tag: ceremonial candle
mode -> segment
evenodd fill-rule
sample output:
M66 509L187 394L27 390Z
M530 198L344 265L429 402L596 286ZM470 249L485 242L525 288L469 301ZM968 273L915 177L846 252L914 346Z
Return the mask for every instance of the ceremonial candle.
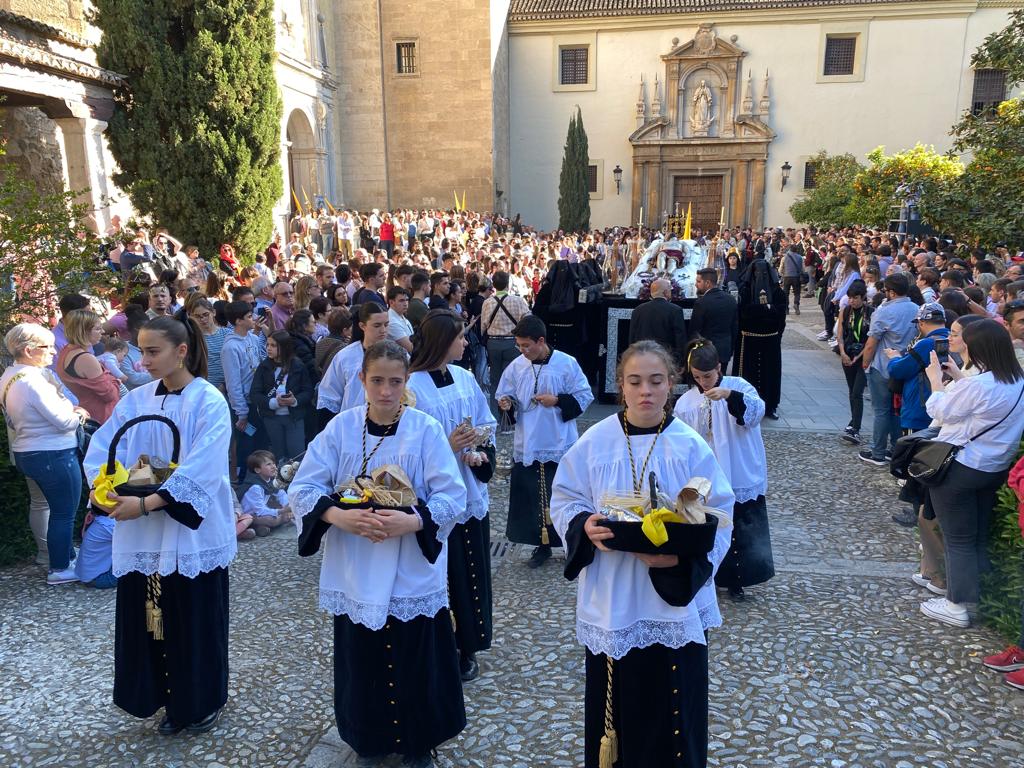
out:
M724 214L725 208L726 207L722 206L720 219L720 223L724 226L725 221Z
M643 207L640 208L639 221L639 227L642 227L643 223Z

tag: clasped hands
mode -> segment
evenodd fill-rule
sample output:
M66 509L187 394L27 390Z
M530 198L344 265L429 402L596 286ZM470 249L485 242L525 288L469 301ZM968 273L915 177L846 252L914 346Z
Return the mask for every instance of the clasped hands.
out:
M476 429L456 427L448 437L449 444L456 454L461 453L461 461L471 467L476 467L488 462L487 456L483 451L463 450L473 448L477 440Z
M392 538L419 531L422 526L419 516L392 509L349 508L343 509L332 505L321 515L321 519L348 533L365 537L376 543Z
M603 542L614 537L614 533L602 524L607 520L603 515L595 513L589 516L584 525L584 530L590 540L598 550L606 552L612 551ZM680 560L677 555L655 555L640 553L631 553L650 568L667 568L677 566Z

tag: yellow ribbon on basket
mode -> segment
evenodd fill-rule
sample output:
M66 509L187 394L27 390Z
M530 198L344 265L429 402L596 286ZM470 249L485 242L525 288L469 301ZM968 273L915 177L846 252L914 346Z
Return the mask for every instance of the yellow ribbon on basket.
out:
M129 478L129 472L119 461L115 461L115 466L113 474L107 474L107 465L105 461L101 466L100 472L93 484L95 498L97 503L105 507L114 507L116 503L109 496L116 496L114 489L118 486L127 482Z
M668 533L665 524L667 522L683 522L683 518L673 511L663 507L652 511L643 517L642 530L646 537L656 546L661 546L668 541Z

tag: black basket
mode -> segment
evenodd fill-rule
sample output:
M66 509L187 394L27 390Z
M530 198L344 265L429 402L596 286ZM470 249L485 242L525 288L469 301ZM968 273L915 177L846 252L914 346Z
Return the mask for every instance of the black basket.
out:
M657 546L646 537L639 522L604 520L601 525L608 528L615 534L614 538L603 541L605 545L612 550L654 555L659 554L677 555L681 560L685 558L703 558L713 549L719 520L712 516L706 516L706 522L701 524L665 522L668 539L663 545Z
M154 414L138 416L127 421L117 430L111 440L108 452L106 471L109 476L115 472L117 447L120 441L129 428L146 421L158 421L164 423L170 428L173 439L171 462L177 464L180 453L180 433L174 422L168 417ZM124 483L114 488L114 493L119 496L140 498L148 496L156 492L162 487L162 483L142 485L131 485ZM107 515L109 511L100 506L93 504L91 508L94 514Z

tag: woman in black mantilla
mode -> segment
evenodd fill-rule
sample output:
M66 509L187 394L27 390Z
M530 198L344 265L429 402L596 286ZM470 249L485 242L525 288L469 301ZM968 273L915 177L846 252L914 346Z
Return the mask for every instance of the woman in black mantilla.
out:
M776 269L764 258L765 250L764 242L759 240L755 246L755 258L744 270L739 287L739 337L734 348L736 352L732 374L751 382L765 403L767 418L778 419L777 409L781 398L781 339L785 328L787 304Z
M299 526L299 555L314 555L326 538L319 587L320 608L334 615L334 706L339 734L369 766L389 754L402 754L407 765L423 768L434 765L430 751L462 731L466 721L455 640L448 605L446 540L456 524L465 520L466 492L456 460L439 422L426 414L402 405L408 374L408 357L394 341L381 341L366 349L359 378L365 389L367 405L345 410L333 418L309 446L288 492ZM397 466L407 476L418 502L396 509L359 497L355 480L386 466Z
M412 357L408 387L415 396L415 407L429 414L440 422L456 458L467 490L466 520L457 524L448 538L448 584L463 682L473 680L479 675L479 665L475 658L476 652L490 649L492 632L492 594L490 556L489 501L487 483L493 474L494 448L491 438L496 424L484 394L471 373L453 364L461 358L467 344L465 321L450 310L430 310L420 325Z
M169 736L184 730L195 733L212 730L227 699L228 661L228 567L236 552L234 502L227 472L231 427L227 404L222 394L206 381L206 351L202 331L184 315L181 320L165 316L148 321L139 334L142 364L155 380L133 391L118 403L110 419L93 435L84 463L86 477L94 487L90 501L115 521L112 548L113 575L118 576L114 652L114 704L136 717L146 718L165 708L158 732ZM155 492L143 497L117 495L112 489L124 480L105 480L108 451L118 430L133 418L154 416L171 420L180 435L180 451L175 469ZM145 420L127 427L116 445L116 460L129 468L144 454L154 467L169 467L173 458L173 432L165 421Z

